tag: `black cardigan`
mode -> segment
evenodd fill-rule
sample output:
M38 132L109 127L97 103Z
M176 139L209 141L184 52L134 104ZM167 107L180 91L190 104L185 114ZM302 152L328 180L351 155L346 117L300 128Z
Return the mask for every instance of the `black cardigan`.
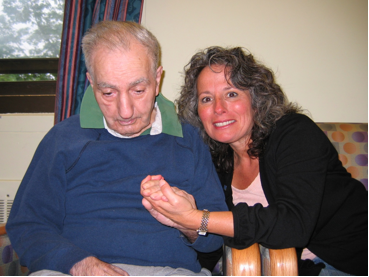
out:
M367 275L368 269L368 225L367 221L368 195L364 186L350 175L342 165L338 158L338 153L326 136L314 122L304 115L298 114L283 116L277 123L267 142L264 153L259 161L261 183L269 206L264 208L259 203L252 207L243 202L233 207L231 185L233 172L226 174L219 174L226 196L227 203L234 216L234 238L225 237L225 243L232 247L240 249L245 248L257 242L266 247L276 249L292 247L296 247L299 254L305 247L329 264L342 271L357 275ZM315 271L306 271L308 263L299 262L299 274L311 274ZM319 273L320 269L314 272Z

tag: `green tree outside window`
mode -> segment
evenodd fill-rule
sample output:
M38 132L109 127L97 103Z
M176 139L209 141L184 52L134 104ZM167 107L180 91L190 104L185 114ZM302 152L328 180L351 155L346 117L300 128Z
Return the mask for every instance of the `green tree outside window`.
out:
M0 41L0 59L15 58L55 58L59 56L63 21L64 4L64 0L0 0L0 28L1 32ZM56 74L35 74L4 74L0 75L0 81L31 81L56 80Z

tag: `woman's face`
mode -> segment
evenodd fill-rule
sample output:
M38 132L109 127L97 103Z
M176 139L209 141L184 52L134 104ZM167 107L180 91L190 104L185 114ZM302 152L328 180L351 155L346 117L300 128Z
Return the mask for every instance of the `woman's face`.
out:
M232 146L242 143L241 147L245 147L248 143L253 125L253 116L254 112L251 105L251 101L249 92L235 88L231 82L226 80L224 71L225 65L215 65L211 68L205 67L199 75L197 84L198 98L198 113L201 120L208 135L213 139L220 142L229 144Z

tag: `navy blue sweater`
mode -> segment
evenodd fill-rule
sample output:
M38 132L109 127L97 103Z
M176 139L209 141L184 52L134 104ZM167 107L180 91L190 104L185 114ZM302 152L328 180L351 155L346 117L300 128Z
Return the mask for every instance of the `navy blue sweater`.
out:
M227 210L222 190L208 150L194 128L189 125L183 125L183 138L164 134L152 136L146 135L130 139L122 139L112 136L104 129L82 129L79 124L79 116L74 116L54 126L41 142L18 190L6 227L15 250L20 257L21 264L27 266L32 272L43 269L48 269L69 273L70 268L77 262L89 256L94 256L108 263L124 263L137 265L183 267L199 273L201 267L197 260L196 251L208 252L219 248L223 242L221 237L209 234L205 237L200 236L192 245L178 230L163 225L156 221L142 205L140 191L140 183L148 175L161 174L170 185L179 187L195 197L199 209L207 208L211 211Z

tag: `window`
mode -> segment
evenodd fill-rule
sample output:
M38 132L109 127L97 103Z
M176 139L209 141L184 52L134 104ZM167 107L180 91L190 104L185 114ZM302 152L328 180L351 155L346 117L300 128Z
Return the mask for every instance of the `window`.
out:
M64 1L60 0L0 0L0 27L1 31L0 42L0 113L31 112L54 112L54 107L57 71L63 21Z

